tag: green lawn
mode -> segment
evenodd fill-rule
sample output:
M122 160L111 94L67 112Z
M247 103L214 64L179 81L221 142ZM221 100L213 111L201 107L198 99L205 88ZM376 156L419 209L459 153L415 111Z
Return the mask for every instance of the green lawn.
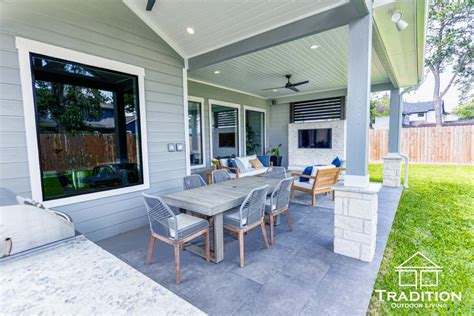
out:
M409 291L398 286L398 275L394 268L419 251L443 268L439 276L439 283L438 287L424 289L424 291L435 291L462 292L462 301L454 303L448 302L445 308L396 308L389 303L378 299L378 295L374 292L372 296L368 314L447 314L466 315L473 312L471 293L473 289L474 277L474 231L473 227L474 209L474 166L411 165L409 171L409 188L404 190L396 215L374 289L401 292ZM372 181L382 181L382 165L370 165L370 175Z

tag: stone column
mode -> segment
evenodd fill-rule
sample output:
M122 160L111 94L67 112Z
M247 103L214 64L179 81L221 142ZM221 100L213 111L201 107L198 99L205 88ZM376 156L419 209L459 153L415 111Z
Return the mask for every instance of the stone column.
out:
M372 183L366 188L351 187L340 185L334 187L336 195L335 206L334 252L367 262L372 262L375 253L377 229L378 193L380 189L381 185L376 183Z
M368 164L368 154L369 142L368 131L370 119L369 111L372 37L372 19L371 8L369 8L369 14L349 23L349 56L348 79L347 133L347 170L344 180L344 184L339 184L333 187L335 191L335 207L334 252L368 262L372 261L375 253L377 227L378 193L381 185L369 183Z
M388 154L384 159L383 178L383 185L391 187L400 187L401 171L402 159L399 154L400 152L400 143L402 123L402 101L399 89L391 90L390 99L389 135Z

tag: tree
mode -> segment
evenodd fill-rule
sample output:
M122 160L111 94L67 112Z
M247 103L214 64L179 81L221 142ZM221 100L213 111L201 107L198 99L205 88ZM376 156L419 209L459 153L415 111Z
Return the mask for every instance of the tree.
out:
M370 103L370 121L371 127L375 122L375 118L377 117L388 116L389 114L389 106L390 102L388 94L372 93Z
M460 120L467 120L474 119L474 99L470 99L469 101L456 107L453 112L458 115Z
M35 85L37 106L40 117L53 120L56 124L56 130L61 133L75 134L79 132L91 129L84 120L94 120L100 118L102 111L101 104L107 102L108 98L98 89L87 88L59 83L36 80Z
M460 90L463 101L472 90L473 78L473 61L474 51L472 37L472 32L474 24L474 5L472 0L431 0L429 11L426 53L426 57L425 62L427 67L434 77L434 84L433 99L435 107L436 125L441 127L442 119L442 100L454 83ZM449 80L445 87L441 87L441 83L440 78L441 74L452 69Z

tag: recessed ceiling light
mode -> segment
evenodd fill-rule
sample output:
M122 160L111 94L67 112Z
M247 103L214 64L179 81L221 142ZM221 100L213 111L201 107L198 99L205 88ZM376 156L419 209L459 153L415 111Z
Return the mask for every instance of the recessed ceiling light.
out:
M310 46L310 49L314 49L313 50L318 48L319 46L315 44L314 44Z
M193 35L194 33L194 29L190 27L189 26L186 30L188 34Z
M215 74L220 74L220 71L219 70L215 70L214 73Z
M278 89L273 89L273 93L274 92L278 91Z

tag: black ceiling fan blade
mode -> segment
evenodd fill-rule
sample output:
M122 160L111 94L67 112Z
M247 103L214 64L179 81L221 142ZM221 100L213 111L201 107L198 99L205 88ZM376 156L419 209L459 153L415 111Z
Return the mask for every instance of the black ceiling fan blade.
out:
M295 92L297 92L301 91L293 86L289 86L289 87L286 88L289 89Z
M153 7L155 4L156 0L148 0L147 3L146 7L146 11L151 11Z
M270 88L262 89L262 91L272 90L277 89L281 89L286 87L284 86L280 86L282 87L278 87Z
M292 87L293 85L293 87L309 83L309 80L305 80L307 81L303 81L291 84Z

